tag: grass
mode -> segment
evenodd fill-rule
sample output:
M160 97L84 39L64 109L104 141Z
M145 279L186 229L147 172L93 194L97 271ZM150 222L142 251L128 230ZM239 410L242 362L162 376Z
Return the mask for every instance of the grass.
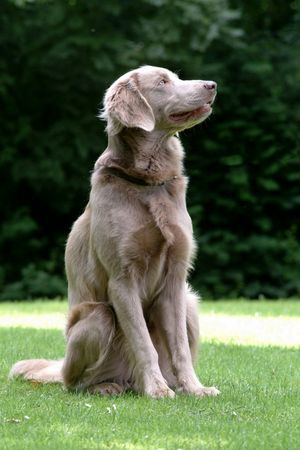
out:
M223 394L216 398L197 398L178 395L175 400L169 399L157 401L131 394L113 398L104 398L66 393L59 384L46 386L7 380L7 373L12 363L17 360L30 357L58 358L63 356L64 342L62 331L66 310L66 302L4 303L0 304L0 349L1 353L0 380L0 448L21 450L110 449L181 449L185 450L209 449L298 450L300 446L300 402L299 389L300 343L300 327L300 302L292 301L266 302L230 302L202 303L202 339L201 354L197 370L204 384L217 386Z

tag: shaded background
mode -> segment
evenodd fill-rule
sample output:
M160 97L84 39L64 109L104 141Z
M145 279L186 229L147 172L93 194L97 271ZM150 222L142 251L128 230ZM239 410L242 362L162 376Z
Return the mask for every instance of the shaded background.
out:
M300 296L300 247L299 242L300 184L300 1L253 0L246 2L231 0L68 0L27 1L0 0L0 92L1 112L0 133L1 219L0 242L0 299L21 299L65 294L63 259L65 241L72 223L83 210L89 194L89 173L96 158L107 147L104 126L96 117L104 91L122 73L143 64L164 66L178 73L181 78L212 79L218 82L218 94L213 116L200 126L182 133L181 137L186 150L186 169L191 181L188 193L188 204L198 242L198 255L191 281L204 297L215 298L225 297L272 298Z

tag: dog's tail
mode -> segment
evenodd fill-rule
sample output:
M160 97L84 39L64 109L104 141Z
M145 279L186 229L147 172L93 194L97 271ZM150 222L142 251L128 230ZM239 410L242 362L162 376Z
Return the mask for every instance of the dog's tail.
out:
M9 374L9 378L13 378L18 377L31 381L45 384L48 383L63 383L62 368L63 364L63 360L55 360L35 359L30 360L23 360L16 363L11 369Z

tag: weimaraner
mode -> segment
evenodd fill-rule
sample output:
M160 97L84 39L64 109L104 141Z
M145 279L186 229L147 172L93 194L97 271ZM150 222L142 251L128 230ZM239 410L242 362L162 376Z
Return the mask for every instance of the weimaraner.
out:
M67 346L65 358L61 361L34 360L20 361L11 369L11 375L42 382L63 382L67 388L106 395L117 394L129 389L155 397L173 397L177 391L198 396L220 394L216 387L204 387L198 379L193 366L196 358L199 334L197 298L185 281L195 252L191 219L187 211L185 198L187 182L183 169L184 152L177 133L203 121L212 113L212 104L216 95L216 82L200 80L183 81L175 74L160 67L144 66L121 76L106 92L101 118L107 121L108 147L96 162L92 176L90 198L84 212L74 224L67 243L66 254L66 265L70 311L66 330Z

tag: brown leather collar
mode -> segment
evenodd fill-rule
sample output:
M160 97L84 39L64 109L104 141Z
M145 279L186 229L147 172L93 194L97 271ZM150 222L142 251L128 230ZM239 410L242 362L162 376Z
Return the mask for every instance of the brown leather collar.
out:
M162 186L169 182L174 180L178 178L176 175L169 179L165 180L161 182L155 183L148 182L142 178L134 177L122 171L122 170L115 167L109 167L103 166L107 172L111 175L115 176L130 182L130 183L135 184L141 186Z

